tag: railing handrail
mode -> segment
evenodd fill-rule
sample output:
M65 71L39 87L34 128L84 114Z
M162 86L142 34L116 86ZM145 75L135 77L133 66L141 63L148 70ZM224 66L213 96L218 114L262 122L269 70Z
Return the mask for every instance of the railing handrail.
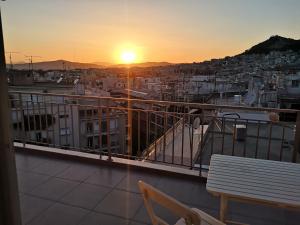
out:
M9 91L9 93L16 94L26 94L46 96L51 96L71 98L82 99L106 100L118 101L131 102L136 102L152 104L161 104L166 106L170 105L177 106L184 106L192 108L205 109L211 109L209 110L215 109L230 110L253 111L267 112L286 113L300 113L300 110L292 109L282 109L274 108L256 107L242 106L224 105L220 105L201 103L196 103L180 102L170 101L152 100L138 99L124 98L106 97L100 96L80 95L58 94L52 93L30 92L13 91Z

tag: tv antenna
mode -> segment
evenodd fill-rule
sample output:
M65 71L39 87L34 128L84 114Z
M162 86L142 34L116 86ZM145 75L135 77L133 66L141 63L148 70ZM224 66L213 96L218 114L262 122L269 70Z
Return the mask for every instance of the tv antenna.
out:
M29 71L31 71L32 73L33 69L33 58L43 58L40 56L33 56L31 55L27 56L29 55L24 55L29 61L29 65L28 63L29 67Z
M12 58L12 54L18 54L21 52L16 52L12 51L10 52L6 52L4 53L9 54L10 68L8 69L12 70L13 68Z
M66 61L63 60L62 63L62 67L63 71L67 71L67 66Z

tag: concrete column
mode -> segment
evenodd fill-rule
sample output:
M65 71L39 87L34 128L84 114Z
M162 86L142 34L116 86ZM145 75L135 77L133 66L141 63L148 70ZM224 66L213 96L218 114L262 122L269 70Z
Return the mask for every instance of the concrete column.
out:
M9 104L8 99L8 90L5 57L3 37L1 15L0 11L0 225L21 225L21 221L18 190L16 169L14 153L12 144L10 124L11 122L11 117Z

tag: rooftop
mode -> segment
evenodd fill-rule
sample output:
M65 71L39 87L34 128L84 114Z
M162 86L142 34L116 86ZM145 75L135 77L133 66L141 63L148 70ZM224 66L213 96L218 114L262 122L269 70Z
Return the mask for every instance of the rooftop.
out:
M24 225L92 225L107 224L111 225L126 224L136 225L151 224L143 203L142 198L137 186L137 181L142 180L153 185L159 189L188 205L198 208L218 218L219 206L219 200L208 193L205 186L206 182L204 178L189 176L177 176L156 171L149 169L120 165L113 163L103 163L103 160L89 160L83 157L72 158L68 157L59 157L56 153L46 154L18 149L16 155L16 160L18 175L22 217ZM300 216L298 212L258 205L231 202L229 209L229 219L250 224L274 225L278 224L295 225L300 221ZM168 212L157 207L156 210L170 223L176 220Z

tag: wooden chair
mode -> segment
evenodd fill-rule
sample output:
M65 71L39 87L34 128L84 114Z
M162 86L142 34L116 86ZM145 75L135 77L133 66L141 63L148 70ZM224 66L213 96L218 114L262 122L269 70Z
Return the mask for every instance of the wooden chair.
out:
M180 217L181 219L177 221L175 225L225 225L225 224L211 216L198 209L194 208L190 208L187 206L181 203L175 199L163 193L150 185L143 182L144 181L139 181L138 184L144 199L145 206L151 219L153 225L169 225L163 219L155 215L152 205L152 201L168 209L176 215Z

